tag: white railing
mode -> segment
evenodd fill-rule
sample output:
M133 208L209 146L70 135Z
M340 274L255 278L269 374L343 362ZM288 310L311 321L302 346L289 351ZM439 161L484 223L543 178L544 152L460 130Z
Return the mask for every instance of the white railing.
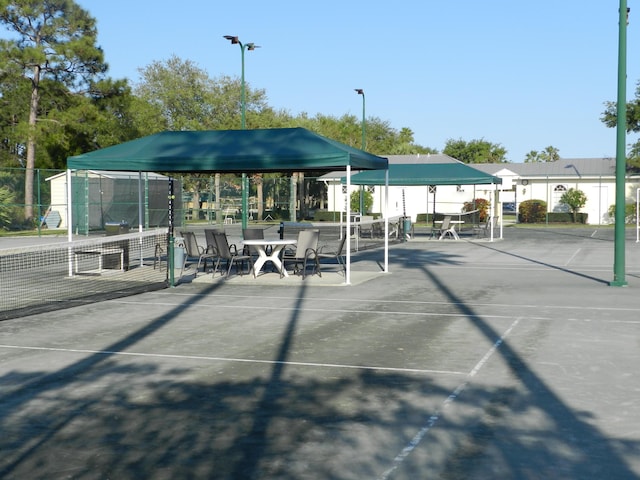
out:
M636 243L640 242L640 188L637 188L636 191Z

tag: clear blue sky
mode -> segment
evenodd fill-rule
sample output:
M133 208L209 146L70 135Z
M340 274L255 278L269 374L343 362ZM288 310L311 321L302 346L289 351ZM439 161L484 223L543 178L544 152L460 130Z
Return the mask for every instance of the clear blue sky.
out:
M609 129L599 120L606 100L616 100L618 52L618 0L545 0L518 2L511 0L399 0L392 2L353 0L306 2L287 0L214 1L210 0L157 1L141 0L75 0L98 20L99 38L113 77L139 81L138 69L174 55L193 62L213 76L240 76L240 48L221 38L224 34L236 35L245 43L254 42L262 48L245 54L246 82L253 88L265 89L270 106L296 113L362 116L362 99L353 88L365 89L366 115L388 121L394 129L411 128L417 143L441 150L448 139L483 139L506 147L509 161L522 162L527 152L553 145L564 158L615 156L615 129ZM629 0L631 12L628 34L628 69L627 98L632 100L640 74L637 30L640 26L640 6ZM637 137L629 136L626 143L634 142Z

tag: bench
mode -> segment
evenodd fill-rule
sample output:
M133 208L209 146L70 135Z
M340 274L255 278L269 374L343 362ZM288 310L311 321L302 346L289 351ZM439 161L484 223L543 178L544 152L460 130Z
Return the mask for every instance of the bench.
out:
M125 271L125 248L116 246L97 246L74 251L75 274L88 273L94 273L101 274L105 270L111 270L105 267L105 262L107 265L110 258L115 257L118 259L117 265L120 272ZM98 268L96 273L95 270L91 270L83 272L80 272L79 257L88 257L97 257L98 263Z

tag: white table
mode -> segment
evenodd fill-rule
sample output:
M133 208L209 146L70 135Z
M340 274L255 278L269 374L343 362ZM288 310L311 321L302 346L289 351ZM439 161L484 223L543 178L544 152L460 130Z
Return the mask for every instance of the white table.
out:
M278 270L282 276L288 277L288 274L282 263L279 256L281 251L288 245L296 245L296 240L289 239L289 240L284 239L282 240L253 239L251 240L244 240L243 245L255 247L259 256L253 266L254 274L254 279L259 274L266 261L270 261ZM267 254L267 247L271 247L271 253Z

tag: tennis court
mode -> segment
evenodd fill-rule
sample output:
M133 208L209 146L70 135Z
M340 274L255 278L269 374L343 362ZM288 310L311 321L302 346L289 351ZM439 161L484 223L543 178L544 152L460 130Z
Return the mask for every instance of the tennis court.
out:
M315 288L309 283L283 286L227 282L181 284L173 288L0 322L0 477L9 479L180 478L252 479L447 479L544 478L565 479L640 478L640 378L637 370L640 320L640 246L629 231L626 256L628 288L607 286L613 275L613 229L507 229L502 242L410 241L390 248L390 272L353 286ZM357 268L376 263L380 252L366 250L351 258Z

